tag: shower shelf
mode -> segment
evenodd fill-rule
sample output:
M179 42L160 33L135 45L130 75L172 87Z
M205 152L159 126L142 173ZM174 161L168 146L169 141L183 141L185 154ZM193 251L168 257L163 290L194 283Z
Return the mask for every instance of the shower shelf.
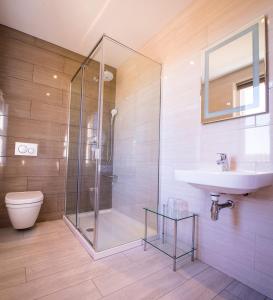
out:
M148 208L144 208L145 212L145 236L143 240L144 242L144 252L148 244L159 250L167 255L173 259L173 270L176 271L176 260L186 255L191 255L192 262L194 261L195 241L195 220L197 216L196 214L186 211L182 211L176 210L165 212L152 209ZM184 243L179 242L178 246L177 233L177 228L178 222L182 221L190 218L192 219L192 240L190 246ZM162 232L155 237L147 237L148 219L148 213L151 213L161 217L162 219ZM174 232L173 236L166 236L165 229L165 219L173 220L173 226Z

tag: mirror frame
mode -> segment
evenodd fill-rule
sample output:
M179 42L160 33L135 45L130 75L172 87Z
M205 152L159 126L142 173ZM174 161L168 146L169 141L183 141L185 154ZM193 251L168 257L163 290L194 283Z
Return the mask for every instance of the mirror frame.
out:
M267 62L267 57L268 53L267 48L267 20L266 16L263 16L241 28L240 30L235 32L202 51L202 64L201 87L200 91L201 103L201 123L206 124L216 122L248 116L260 114L268 112L268 85ZM251 32L252 34L252 44L253 54L252 58L253 82L254 89L253 92L254 99L253 103L246 105L242 105L237 107L229 108L219 111L209 112L209 55L216 50ZM258 86L260 82L259 66L259 26L262 26L265 37L265 48L264 58L265 72L264 76L265 80L265 102L259 112L260 103ZM253 108L257 108L257 112L250 112ZM202 84L204 78L204 87L202 90Z

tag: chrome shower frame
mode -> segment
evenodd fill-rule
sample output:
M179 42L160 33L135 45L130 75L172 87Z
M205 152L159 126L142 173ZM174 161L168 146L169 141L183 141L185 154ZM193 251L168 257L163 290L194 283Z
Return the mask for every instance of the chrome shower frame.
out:
M81 236L80 239L85 248L87 244L91 244L93 249L90 254L94 257L93 251L96 252L98 239L98 235L99 209L100 192L101 164L102 134L103 122L104 85L104 71L105 67L104 60L104 49L103 45L105 38L116 44L126 48L131 51L136 53L158 64L158 62L119 42L104 34L103 35L86 58L80 66L72 78L70 84L70 95L69 108L71 103L71 84L77 75L81 72L81 82L80 113L80 120L79 124L80 130L78 142L79 143L78 148L79 149L82 142L82 118L83 112L82 110L84 98L84 74L85 68L93 55L99 48L101 52L100 69L99 73L100 75L98 87L98 113L96 137L95 137L97 142L96 151L96 162L95 181L94 194L95 192L94 201L94 236L93 241L88 239L81 231L79 227L79 217L80 181L77 179L77 190L76 213L76 225L72 224L65 215L64 217L65 221L74 233L79 232ZM158 120L159 124L159 133L158 131L159 138L158 161L158 173L157 196L157 206L159 205L160 185L159 187L160 169L159 161L160 159L160 138L161 130L160 132L161 116L161 82L160 87L159 116ZM69 111L68 130L66 157L66 165L68 164L69 142L70 109ZM111 128L112 135L111 138L111 143L113 143L114 136L114 129ZM65 210L66 212L67 195L67 191L65 191ZM79 163L77 170L79 175L81 172L81 167ZM78 160L81 161L81 151L78 151ZM66 167L66 175L65 180L67 185L68 171ZM111 158L113 158L113 145L111 146ZM135 247L138 241L130 243ZM126 250L126 245L122 245L121 248ZM114 126L115 118L113 118L112 127Z

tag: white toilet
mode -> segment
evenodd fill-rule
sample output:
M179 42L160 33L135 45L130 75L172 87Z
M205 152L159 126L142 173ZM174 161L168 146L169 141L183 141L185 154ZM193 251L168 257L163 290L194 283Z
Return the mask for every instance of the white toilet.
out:
M23 229L27 228L32 227L37 219L41 206L43 202L43 196L42 192L38 191L29 191L25 192L15 192L7 193L5 197L5 201L8 212L9 217L12 224L15 229Z

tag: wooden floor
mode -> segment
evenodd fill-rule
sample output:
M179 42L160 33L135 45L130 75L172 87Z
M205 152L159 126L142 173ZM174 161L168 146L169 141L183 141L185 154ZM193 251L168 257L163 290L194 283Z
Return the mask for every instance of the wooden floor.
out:
M252 300L267 299L264 296L249 288L237 281L199 261L193 263L187 261L180 265L176 273L172 271L172 260L151 247L146 252L140 247L97 261L91 259L63 222L63 220L39 223L34 229L22 232L17 232L12 229L0 229L0 300L13 299L19 300L38 299L74 299L78 300L85 299L93 300L102 299L187 299L191 300L198 299L204 300L209 299L221 300L226 299L243 299Z

